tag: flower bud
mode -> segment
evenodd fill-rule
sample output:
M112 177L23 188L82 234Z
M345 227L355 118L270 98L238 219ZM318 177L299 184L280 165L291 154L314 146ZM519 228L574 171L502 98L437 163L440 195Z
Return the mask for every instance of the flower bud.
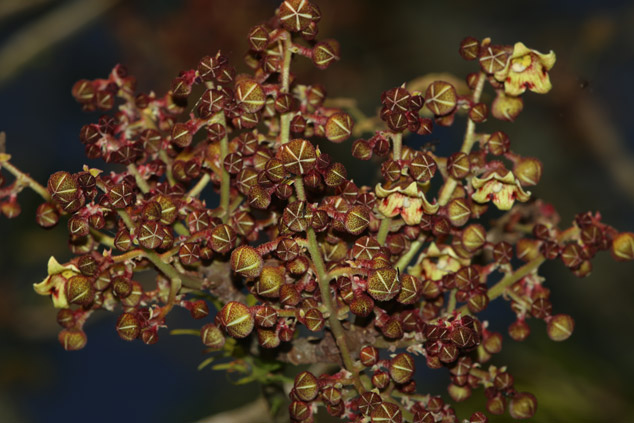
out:
M450 83L443 81L435 81L430 84L425 93L425 104L428 109L437 116L442 116L447 115L455 109L457 104L457 96L455 88Z
M263 260L260 254L252 247L245 245L236 248L231 255L231 266L234 272L235 272L246 278L255 278L259 276L262 271L263 265Z
M389 422L398 423L402 423L403 419L402 413L399 406L394 403L386 401L375 407L370 414L371 419L372 423Z
M369 275L367 283L367 290L368 294L378 301L387 301L397 296L401 288L400 282L398 278L398 274L394 268L385 268L384 269L372 270Z
M527 392L520 392L515 395L511 400L509 406L509 412L512 418L517 419L525 419L532 418L536 411L537 405L537 401L534 395Z
M570 315L564 314L553 315L548 321L547 326L547 331L549 338L555 341L563 341L567 339L571 336L574 329L574 321Z
M514 166L513 172L519 180L522 186L529 186L538 184L541 178L542 172L542 166L541 162L537 159L528 157L520 159Z
M249 335L253 330L255 321L251 312L247 306L241 303L235 301L231 301L224 306L220 312L220 320L223 326L229 335L235 338L243 338Z
M79 329L64 329L60 332L58 336L58 340L63 347L67 351L75 351L84 348L87 342L87 337L83 330Z
M340 143L346 140L351 134L354 123L351 117L346 113L340 112L342 113L336 113L330 116L327 121L325 127L325 135L328 140L335 143Z
M214 350L219 350L223 347L225 342L225 338L221 330L214 324L210 323L205 325L201 329L201 339L204 345Z
M398 384L403 384L408 382L412 377L415 371L415 367L414 362L411 355L404 353L399 354L390 361L389 368L389 373L394 382Z
M122 339L127 341L131 341L135 339L139 336L141 329L139 320L134 313L124 313L120 315L120 316L116 324L116 328L117 332Z
M614 259L618 261L627 261L634 260L634 233L630 232L625 232L617 235L613 240L611 246L611 253Z

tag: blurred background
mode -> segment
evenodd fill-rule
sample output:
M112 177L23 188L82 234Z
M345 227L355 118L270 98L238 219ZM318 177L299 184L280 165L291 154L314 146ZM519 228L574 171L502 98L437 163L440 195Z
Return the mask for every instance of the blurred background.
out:
M448 71L462 78L477 65L462 60L457 53L460 40L469 35L504 44L522 41L532 49L557 52L557 63L550 76L554 87L549 95L524 94L524 111L513 125L491 119L481 129L501 129L509 134L514 151L543 159L543 179L532 193L557 207L566 226L578 212L601 210L604 221L623 231L634 231L634 5L631 1L539 0L530 2L478 1L429 2L419 1L315 0L323 12L319 36L339 40L342 60L322 72L300 58L293 63L298 80L324 83L330 97L355 97L365 114L375 114L381 92L426 73ZM56 170L78 171L86 160L77 134L83 124L96 121L98 114L83 114L69 93L76 79L105 77L116 63L123 63L138 78L138 90L164 93L180 70L193 68L201 56L222 50L242 72L247 29L272 15L278 0L1 0L0 5L0 130L7 133L7 150L14 164L43 183ZM68 260L64 224L47 232L34 223L34 211L40 201L31 191L21 194L22 215L12 220L0 217L0 422L165 422L190 422L249 401L258 395L258 386L232 387L224 375L195 368L203 358L199 339L163 335L157 346L121 342L114 329L115 316L100 312L87 323L88 345L82 352L65 353L56 340L58 329L50 300L34 294L31 284L44 278L49 255ZM518 389L533 392L540 400L535 422L634 422L634 363L631 359L634 343L634 263L616 264L605 253L596 258L592 275L578 280L558 262L545 265L542 272L553 295L554 312L571 314L576 320L575 334L563 344L549 341L542 321L533 322L531 336L521 344L507 339L494 364L508 366ZM447 377L431 377L427 371L418 384L419 390L446 396ZM461 141L463 120L441 135L439 144L455 150ZM507 306L497 306L494 330L504 332L514 318ZM371 167L355 163L352 175L356 181L372 182ZM458 411L484 409L484 397L477 391ZM187 313L169 315L175 327L193 327ZM103 169L103 162L87 162ZM349 141L340 151L349 152Z

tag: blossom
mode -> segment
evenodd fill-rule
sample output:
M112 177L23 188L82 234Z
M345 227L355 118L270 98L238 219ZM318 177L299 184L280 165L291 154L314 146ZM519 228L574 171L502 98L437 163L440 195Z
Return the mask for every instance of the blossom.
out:
M471 182L476 191L472 195L472 199L479 203L485 203L492 200L499 210L509 210L513 205L515 200L526 202L530 197L530 193L523 190L519 181L511 171L503 169L496 170L484 178L474 177Z
M548 72L553 66L556 60L555 52L551 51L547 54L543 54L535 50L528 49L523 43L519 42L514 45L513 52L504 68L494 74L496 80L504 83L504 89L506 94L512 96L518 96L524 93L527 88L531 91L542 94L547 93L552 87L549 77Z
M50 295L53 301L54 308L67 308L69 305L65 291L65 285L68 279L80 273L78 268L74 265L70 264L66 265L62 265L52 256L51 256L48 263L48 276L41 282L33 285L35 292L41 295Z
M462 267L469 264L469 260L463 259L457 254L451 246L445 245L438 246L435 242L431 242L424 256L425 257L420 264L421 273L426 279L439 280L447 274L456 272Z
M432 204L427 201L423 192L419 190L416 182L413 182L404 188L399 186L389 189L382 188L381 184L377 184L375 190L377 197L382 199L378 203L378 210L384 215L391 218L400 214L407 225L415 225L420 223L422 218L423 213L434 214L438 211L439 204Z

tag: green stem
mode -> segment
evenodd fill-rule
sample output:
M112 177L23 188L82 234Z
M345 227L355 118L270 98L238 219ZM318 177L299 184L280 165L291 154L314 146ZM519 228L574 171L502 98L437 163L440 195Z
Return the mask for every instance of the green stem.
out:
M409 249L398 261L395 266L397 268L401 271L405 270L405 268L412 259L417 253L420 248L423 244L422 240L417 239L416 241L412 242Z
M351 354L346 341L345 332L341 323L337 317L337 311L333 303L330 291L329 277L319 246L314 229L310 227L305 231L307 232L308 248L313 264L317 274L318 283L323 303L328 313L328 321L341 355L346 370L352 373L356 388L359 393L365 392L360 380L358 370L352 361ZM306 200L305 193L302 179L299 175L295 181L295 186L298 198L301 202Z
M171 165L172 161L168 155L167 155L166 151L161 149L159 152L159 156L161 160L165 163L166 167L166 177L170 186L175 186L176 182L173 176L172 171Z
M220 206L223 212L222 218L223 224L228 222L230 215L229 207L230 201L230 176L224 166L224 161L229 152L229 145L228 136L225 132L225 136L220 141L220 155L221 183L220 202ZM223 111L218 114L218 122L226 128L226 119Z
M383 245L386 241L387 236L390 230L392 219L387 217L384 217L381 221L379 229L377 236L377 242L381 245Z
M306 201L306 197L305 190L303 183L302 175L298 175L295 179L294 187L296 192L297 198L300 201Z
M208 173L204 173L204 174L201 178L196 184L186 195L187 199L188 198L198 197L198 196L210 181L210 176Z
M503 294L508 287L531 273L541 265L545 260L544 256L541 255L515 270L516 271L507 275L488 290L487 294L490 302ZM456 311L463 314L468 314L469 312L467 305L464 305Z
M282 82L281 93L289 93L290 87L290 67L292 55L291 49L292 45L291 34L287 32L284 42L284 56L282 70ZM280 144L285 144L289 142L290 138L290 130L291 112L282 114L280 121Z
M139 172L136 166L132 163L130 163L127 167L129 173L134 176L136 182L138 186L142 193L147 194L150 190L150 188L146 181L143 178Z
M18 184L23 186L27 186L38 194L46 201L50 201L51 198L46 188L40 184L28 175L19 170L18 168L12 165L9 161L11 157L9 154L4 153L0 153L0 167L5 169L15 177Z
M458 181L449 175L448 178L445 182L440 192L438 203L441 206L445 206L449 201L458 183ZM470 119L468 119L463 143L460 151L466 154L469 154L475 141L475 123ZM483 89L486 78L484 72L479 74L475 90L474 90L472 99L473 103L479 102Z
M400 133L393 133L391 137L393 145L393 160L397 161L401 159L402 141L402 133L398 132Z
M91 227L90 232L93 238L94 239L98 242L110 248L114 248L114 238L104 234L101 232Z
M164 261L159 254L152 250L143 247L144 256L161 272L170 279L172 286L172 290L177 285L181 284L192 289L201 289L202 283L199 279L188 276L188 275L179 273L174 267ZM122 209L116 211L130 231L134 231L135 227L134 223L127 212Z

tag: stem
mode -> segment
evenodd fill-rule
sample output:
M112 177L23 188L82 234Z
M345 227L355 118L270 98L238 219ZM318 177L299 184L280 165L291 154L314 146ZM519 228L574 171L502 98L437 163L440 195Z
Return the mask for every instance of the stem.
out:
M230 197L230 175L224 167L224 161L229 152L229 147L228 136L225 131L225 136L220 141L220 159L221 179L220 206L223 212L222 219L223 223L227 223L230 215L229 209ZM218 122L226 128L226 119L223 110L218 115Z
M302 176L298 175L295 180L295 184L294 184L297 197L298 201L306 201L306 197Z
M383 245L386 241L387 236L389 232L392 220L391 219L391 218L386 217L381 220L381 222L377 236L377 240L379 244Z
M173 176L171 166L171 160L165 151L161 149L159 152L159 156L161 160L165 163L166 167L166 176L170 186L175 186L176 182Z
M136 166L132 163L130 163L127 167L129 173L133 175L138 186L142 193L147 194L150 190L150 188L146 181L143 178L139 172Z
M95 240L100 243L108 247L113 248L114 248L114 238L104 234L101 232L91 227L90 228L90 233Z
M176 285L181 284L192 289L201 289L202 284L200 280L178 272L174 267L164 261L159 254L152 250L143 247L144 256L160 271L171 280L172 288ZM121 209L116 211L126 225L131 231L135 229L135 225L129 215L125 210Z
M305 231L307 232L308 248L313 264L317 274L320 293L325 307L328 312L328 321L341 355L346 370L352 373L355 386L359 393L365 392L360 380L358 371L352 360L350 352L346 340L344 329L337 317L337 311L333 303L330 291L329 277L319 246L314 229L310 227ZM296 176L295 185L298 198L301 202L306 200L303 182L301 176Z
M292 55L291 49L292 45L291 34L287 32L284 41L284 55L282 71L282 82L281 93L289 93L290 85L290 66ZM290 130L291 112L282 114L280 121L280 143L284 144L288 142L290 138Z
M192 189L186 194L186 197L190 198L194 197L198 197L198 196L210 181L210 175L207 173L205 173Z
M422 240L417 239L416 241L412 242L409 249L406 254L402 256L398 261L395 266L399 270L403 270L412 259L417 253L420 248L423 244Z
M322 300L329 314L328 321L341 355L346 370L352 373L355 387L359 393L365 392L360 380L358 371L352 360L350 351L347 344L344 329L337 317L337 312L332 301L328 276L325 269L325 265L322 258L314 230L310 227L307 232L309 244L308 248L318 277L318 282Z
M515 270L516 271L507 275L488 290L487 294L490 302L503 294L508 287L531 273L541 265L545 260L545 256L541 255ZM463 314L469 313L467 305L464 305L456 311Z
M449 201L457 185L458 181L452 177L450 175L445 182L440 192L438 203L441 206L445 206ZM475 141L475 123L470 119L468 119L463 143L460 151L466 154L469 154ZM483 89L485 80L486 80L484 73L481 72L478 76L478 79L476 87L473 93L472 99L473 103L478 103L480 99Z
M46 201L50 201L51 198L46 188L40 184L28 175L24 173L10 163L11 156L5 153L0 153L0 167L4 168L15 177L19 185L26 186L33 190L38 194Z
M401 159L402 141L402 133L398 132L400 133L393 133L391 137L392 138L393 148L393 160L397 161Z
M451 314L455 309L456 305L456 289L452 289L449 294L447 309L447 314Z
M342 267L329 271L328 276L329 280L335 279L340 276L347 275L354 275L367 276L368 272L368 269L349 267Z

